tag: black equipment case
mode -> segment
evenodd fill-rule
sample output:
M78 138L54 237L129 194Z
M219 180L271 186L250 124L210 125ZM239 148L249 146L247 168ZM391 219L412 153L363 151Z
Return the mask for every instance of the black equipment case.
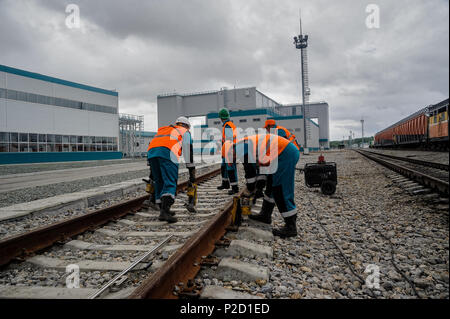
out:
M319 162L317 163L309 163L305 164L304 170L305 178L305 183L307 187L320 187L323 194L327 195L331 195L335 193L336 189L337 181L337 168L335 162Z

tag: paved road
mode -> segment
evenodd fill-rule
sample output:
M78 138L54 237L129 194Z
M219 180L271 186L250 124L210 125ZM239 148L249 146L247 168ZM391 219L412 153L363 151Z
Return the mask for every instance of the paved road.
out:
M135 171L147 169L147 165L145 161L140 162L123 164L118 164L103 166L88 167L58 170L37 172L33 173L17 174L0 176L0 193L26 188L40 186L84 179L95 177L125 173L131 171Z

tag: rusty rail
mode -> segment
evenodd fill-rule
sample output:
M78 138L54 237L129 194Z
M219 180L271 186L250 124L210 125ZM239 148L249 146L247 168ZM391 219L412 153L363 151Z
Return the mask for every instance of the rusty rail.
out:
M64 241L71 237L82 233L89 230L93 230L109 222L120 218L132 212L139 210L146 199L148 199L148 195L145 195L126 201L121 202L112 206L95 211L87 214L62 221L30 231L26 233L17 235L0 241L0 266L6 265L16 258L22 258L38 251L49 247L57 242ZM220 173L220 169L205 173L197 178L197 182L201 182L214 176ZM187 187L188 181L177 184L177 191L184 191Z
M442 170L449 171L449 165L435 162L429 162L421 160L410 158L397 156L370 151L364 150L363 152L390 158L407 162L420 165L434 168Z
M429 187L444 195L449 196L449 182L445 181L429 175L423 173L386 160L376 156L374 153L361 151L358 150L357 152L366 157L388 168L401 174L402 175L410 178L422 185Z
M224 208L195 234L189 238L185 244L174 254L167 260L167 262L135 289L133 293L128 297L131 299L178 299L173 293L174 286L182 282L185 284L195 277L201 268L201 264L202 256L207 256L214 251L216 242L226 233L226 228L231 224L234 199L225 204ZM240 197L241 191L236 197Z

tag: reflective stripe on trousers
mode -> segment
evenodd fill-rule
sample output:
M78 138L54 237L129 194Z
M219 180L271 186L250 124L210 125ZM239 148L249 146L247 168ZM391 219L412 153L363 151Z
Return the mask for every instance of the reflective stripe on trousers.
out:
M221 171L222 180L225 181L229 180L230 181L230 185L238 185L237 170L236 164L234 162L231 166L226 163L224 158L222 158Z

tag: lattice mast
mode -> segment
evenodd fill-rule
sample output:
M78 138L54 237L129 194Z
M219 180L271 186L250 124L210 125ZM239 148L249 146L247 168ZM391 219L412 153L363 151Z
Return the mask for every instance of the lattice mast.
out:
M362 149L364 146L364 120L362 117L360 121L361 122L362 132L362 140L361 145L362 143Z
M121 144L122 152L126 154L127 157L139 157L141 152L139 151L140 147L143 142L144 120L144 116L139 116L127 114L119 114L119 125L121 140Z
M308 35L303 35L302 29L301 14L300 16L300 33L298 37L294 37L294 42L296 49L301 49L301 74L302 96L302 109L304 132L304 148L305 152L308 152L307 142L311 135L310 131L309 118L309 109L307 105L309 101L310 91L309 86L308 63L307 53L308 39Z

